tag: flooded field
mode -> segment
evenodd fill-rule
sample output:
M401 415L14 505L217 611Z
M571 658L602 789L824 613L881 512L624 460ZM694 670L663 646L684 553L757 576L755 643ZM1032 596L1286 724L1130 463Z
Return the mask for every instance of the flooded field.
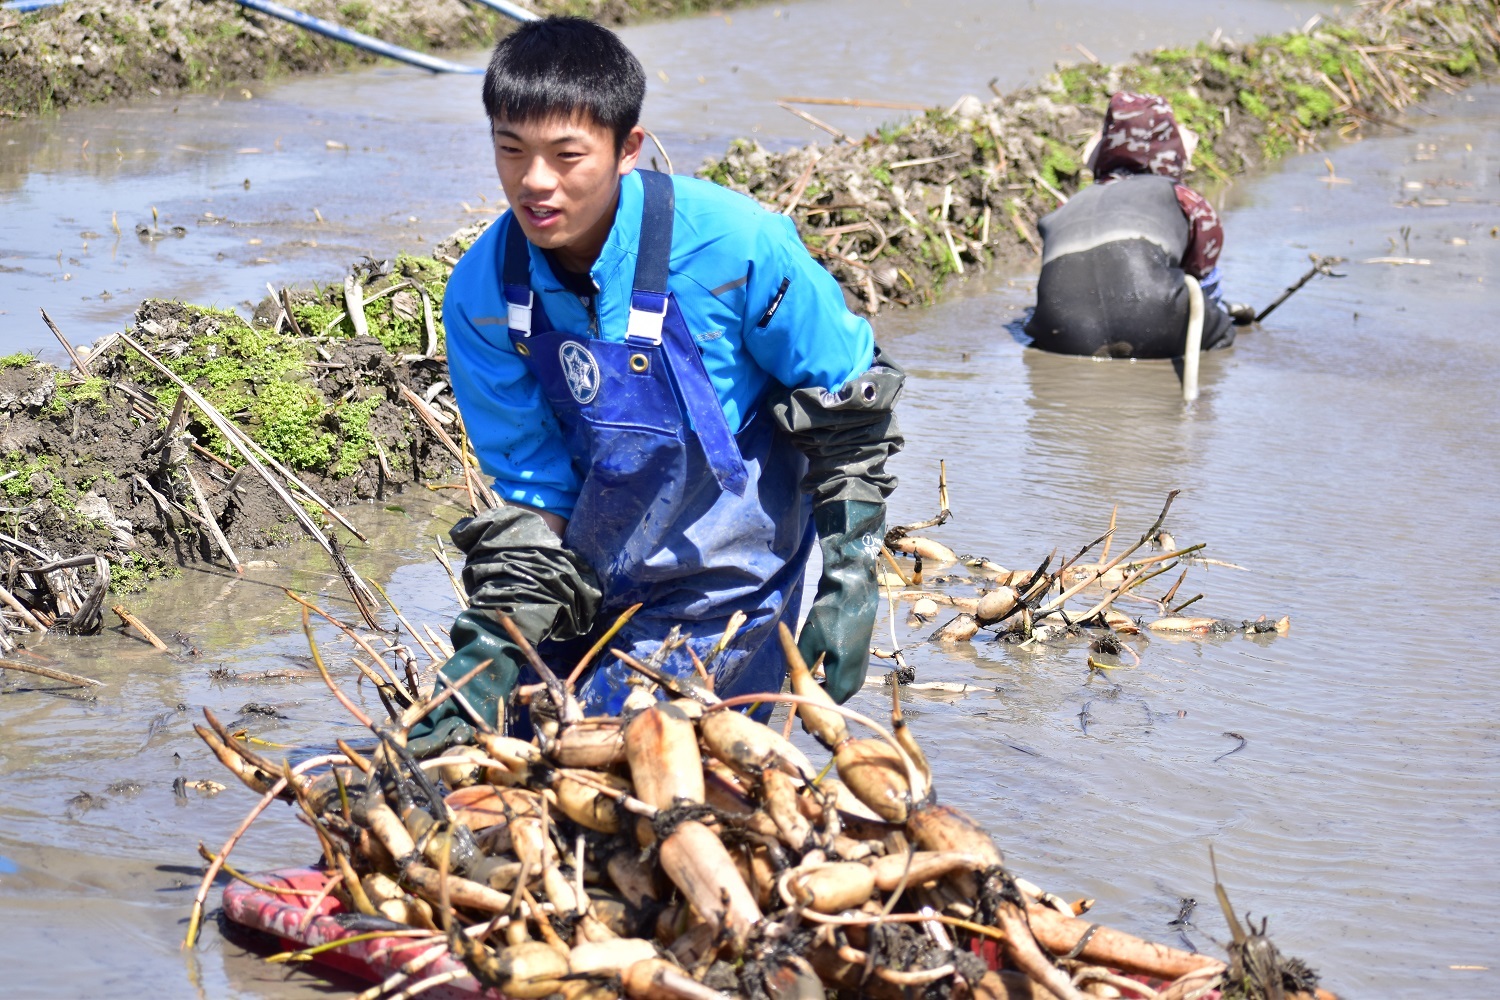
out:
M1352 996L1487 996L1495 974L1451 966L1491 966L1499 953L1500 729L1492 709L1500 683L1487 667L1482 625L1500 606L1500 572L1475 554L1500 526L1493 485L1500 481L1500 347L1487 332L1499 260L1500 91L1490 88L1438 104L1418 131L1332 150L1341 184L1329 184L1322 155L1305 156L1229 192L1224 263L1228 294L1264 303L1307 267L1307 251L1349 256L1343 280L1320 279L1225 354L1204 356L1204 397L1184 413L1170 368L1158 363L1100 363L1021 350L1001 326L1030 302L1027 278L1001 279L962 301L883 323L884 339L921 377L903 419L927 458L908 457L902 502L918 515L938 457L948 457L958 546L1016 565L1091 539L1118 500L1124 525L1148 525L1168 488L1184 490L1171 517L1179 543L1208 542L1207 554L1249 570L1194 569L1183 593L1207 593L1199 613L1236 619L1290 613L1292 633L1283 639L1151 640L1139 670L1088 677L1082 650L1025 652L989 645L962 657L932 648L918 673L995 683L996 695L931 706L918 725L944 734L949 786L1010 839L1011 863L1101 899L1102 913L1130 913L1143 933L1166 934L1181 895L1209 903L1204 844L1213 841L1237 907L1270 916L1282 948L1312 959L1334 989ZM1217 763L1233 731L1247 737L1246 749ZM1200 923L1217 936L1223 925L1200 910ZM1422 263L1360 263L1388 256Z
M242 309L266 295L265 285L339 279L359 256L421 251L491 208L484 200L499 197L475 77L431 75L405 67L388 66L273 84L228 85L220 92L158 98L5 124L0 133L0 353L57 347L36 312L43 306L73 340L91 341L128 321L142 297L164 297ZM689 172L738 136L753 136L776 148L827 137L774 104L784 96L845 97L946 106L966 92L988 96L988 80L1003 90L1036 80L1059 59L1079 61L1078 43L1101 59L1120 59L1139 49L1206 39L1218 28L1239 39L1302 24L1317 4L1237 0L1191 3L1157 0L1135 5L1132 25L1099 24L1091 0L1006 4L1003 14L975 0L935 0L914 14L913 0L816 0L626 29L623 35L644 60L650 84L644 124L658 135L679 172ZM858 134L905 114L896 110L812 107L819 117ZM142 243L134 227L152 224L154 207L164 231L182 225L186 236ZM487 54L473 51L453 58L479 66Z
M921 680L973 681L966 696L912 696L912 727L933 753L939 793L995 831L1018 873L1065 895L1098 898L1097 919L1174 941L1180 898L1203 904L1186 935L1199 949L1225 937L1213 910L1207 844L1239 910L1267 917L1279 947L1307 959L1349 997L1489 996L1500 952L1500 693L1485 626L1500 611L1500 573L1486 546L1500 532L1500 350L1489 314L1500 277L1500 88L1436 100L1408 119L1411 131L1317 153L1230 188L1224 195L1230 296L1263 304L1305 269L1309 252L1349 257L1342 279L1317 279L1230 351L1204 357L1202 399L1185 411L1170 365L1062 359L1022 348L1007 327L1030 302L1034 273L993 274L928 311L881 316L880 339L914 373L902 413L910 449L900 459L893 520L932 513L938 459L947 459L955 520L933 533L1008 566L1034 565L1053 547L1072 551L1120 515L1122 539L1150 522L1168 489L1182 489L1168 524L1181 542L1245 569L1193 568L1183 593L1203 592L1202 613L1239 620L1264 613L1292 617L1289 635L1138 641L1139 668L1091 674L1081 645L940 647L920 641L930 629L900 630ZM195 954L178 951L198 868L197 842L217 848L252 804L238 785L216 796L173 793L173 780L223 779L217 764L190 731L205 705L261 738L297 746L355 732L320 684L248 684L214 672L304 666L301 630L280 585L343 608L340 582L307 549L271 557L281 564L233 576L199 571L129 602L164 635L177 631L202 655L167 657L117 634L47 641L41 650L109 685L93 704L17 689L0 696L0 949L18 996L327 996L324 981L266 964L213 934ZM0 351L39 345L29 294L89 340L155 290L229 302L256 295L255 281L329 275L364 250L385 252L463 221L455 202L491 192L469 84L383 71L294 83L233 106L264 117L252 137L220 123L209 97L173 101L185 113L203 103L193 134L130 158L79 171L79 124L164 132L170 104L87 111L8 138L59 152L9 169L0 237L9 255L16 207L54 243L60 205L74 226L110 234L79 260L135 290L80 307L34 260L0 259ZM688 49L693 22L641 27L626 33L655 73L652 124L681 167L754 125L781 142L802 141L801 124L765 102L776 91L946 101L1000 73L1002 87L1031 79L1081 41L1105 59L1124 53L1083 32L1093 6L1017 10L1013 22L966 33L985 48L971 62L891 54L909 42L896 2L861 5L877 12L855 28L841 2L737 12L697 23L720 50ZM399 498L397 510L363 506L354 515L373 542L352 554L366 576L382 581L411 620L443 622L455 609L446 579L427 553L458 513L438 493ZM1226 2L1220 5L1163 6L1124 48L1305 20L1308 7ZM243 869L309 862L316 845L288 808L274 807L235 853ZM127 226L155 203L168 223L211 211L258 225L194 226L181 241L141 245ZM324 637L347 689L355 690L346 646ZM671 96L700 72L713 100ZM104 265L117 209L125 231L113 263ZM738 63L758 90L708 72ZM305 208L317 205L336 234L325 242ZM876 691L852 703L869 712L883 709ZM412 152L429 138L440 153L428 162ZM367 710L379 712L372 691L360 689Z

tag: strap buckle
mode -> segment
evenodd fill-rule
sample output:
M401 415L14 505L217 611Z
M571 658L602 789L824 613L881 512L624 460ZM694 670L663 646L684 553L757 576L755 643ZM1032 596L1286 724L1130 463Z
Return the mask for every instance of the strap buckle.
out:
M532 314L535 297L533 292L528 288L517 288L507 287L505 293L508 309L508 328L526 338L532 336Z
M655 347L661 346L662 340L662 332L667 306L667 295L652 292L634 291L632 295L625 341L631 344L644 344Z

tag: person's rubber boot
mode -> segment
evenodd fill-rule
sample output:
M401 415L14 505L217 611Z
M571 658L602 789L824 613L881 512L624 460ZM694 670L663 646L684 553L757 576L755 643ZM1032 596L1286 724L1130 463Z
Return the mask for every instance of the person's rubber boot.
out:
M450 629L454 653L438 670L448 680L456 682L487 660L489 665L464 685L460 693L488 725L498 728L500 708L516 685L523 660L521 652L494 617L480 610L468 609L457 616ZM472 742L476 733L469 714L454 698L450 698L412 726L406 746L418 759L433 756L453 746ZM433 694L441 693L447 687L438 681Z
M1225 307L1234 325L1239 326L1247 326L1254 323L1257 314L1255 309L1252 305L1245 303L1227 303Z
M880 600L875 563L885 531L885 505L865 501L845 500L825 504L814 511L814 521L824 561L816 596L799 638L799 649L811 668L819 654L824 655L825 689L839 704L846 701L862 688L868 665L870 645Z

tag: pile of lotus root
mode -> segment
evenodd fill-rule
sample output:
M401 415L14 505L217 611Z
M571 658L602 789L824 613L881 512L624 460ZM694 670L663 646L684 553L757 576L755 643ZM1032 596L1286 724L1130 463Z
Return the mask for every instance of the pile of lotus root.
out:
M1328 996L1299 961L1281 959L1263 934L1236 929L1228 962L1155 944L1080 918L1088 902L1069 903L1011 874L990 835L962 811L937 802L925 756L902 717L897 692L889 729L828 699L782 626L791 691L720 699L703 674L687 684L624 656L642 678L619 717L585 717L566 683L526 650L544 683L519 690L510 711L526 711L537 735L528 742L490 730L434 759L417 761L404 747L408 727L462 684L424 701L405 691L389 722L375 724L334 685L314 647L314 660L341 701L379 738L362 752L340 740L339 751L292 766L272 762L212 719L197 731L227 767L265 797L238 832L276 797L295 800L319 837L331 892L343 910L426 942L430 958L450 960L454 972L427 980L412 966L364 996L418 981L450 989L488 987L512 997L629 998L788 997L1081 997ZM754 719L786 703L833 759L821 767L778 731ZM206 891L235 837L211 864L188 935L195 937Z

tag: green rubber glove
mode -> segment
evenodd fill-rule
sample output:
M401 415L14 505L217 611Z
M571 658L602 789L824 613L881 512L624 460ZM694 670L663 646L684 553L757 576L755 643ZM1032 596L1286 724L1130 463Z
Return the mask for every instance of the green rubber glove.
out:
M1251 305L1243 303L1227 303L1225 308L1235 326L1247 326L1255 322L1255 318L1257 314L1256 309Z
M799 638L799 650L811 667L820 654L824 656L825 689L839 704L846 701L862 688L868 667L869 652L880 600L875 561L885 532L885 504L856 500L843 500L823 504L814 510L814 522L823 558L822 573L814 602Z
M524 657L497 620L482 610L468 609L457 615L450 629L454 653L439 669L439 673L454 683L488 660L490 664L461 688L462 695L490 727L499 728L500 709L517 683ZM475 728L471 715L455 698L451 697L413 725L408 736L407 747L417 758L436 756L452 746L474 742ZM526 635L525 615L518 615L515 620ZM446 690L446 685L436 682L434 695Z
M500 708L515 686L525 658L496 618L496 612L507 614L533 648L549 639L568 640L587 633L602 595L592 570L571 551L534 510L504 505L457 523L449 534L465 555L463 582L472 606L457 616L450 630L454 654L440 669L441 675L455 682L488 660L490 665L462 687L463 696L487 725L498 728ZM458 700L450 698L410 729L407 746L416 757L430 756L455 745L474 740L474 720ZM447 688L438 681L434 694Z

